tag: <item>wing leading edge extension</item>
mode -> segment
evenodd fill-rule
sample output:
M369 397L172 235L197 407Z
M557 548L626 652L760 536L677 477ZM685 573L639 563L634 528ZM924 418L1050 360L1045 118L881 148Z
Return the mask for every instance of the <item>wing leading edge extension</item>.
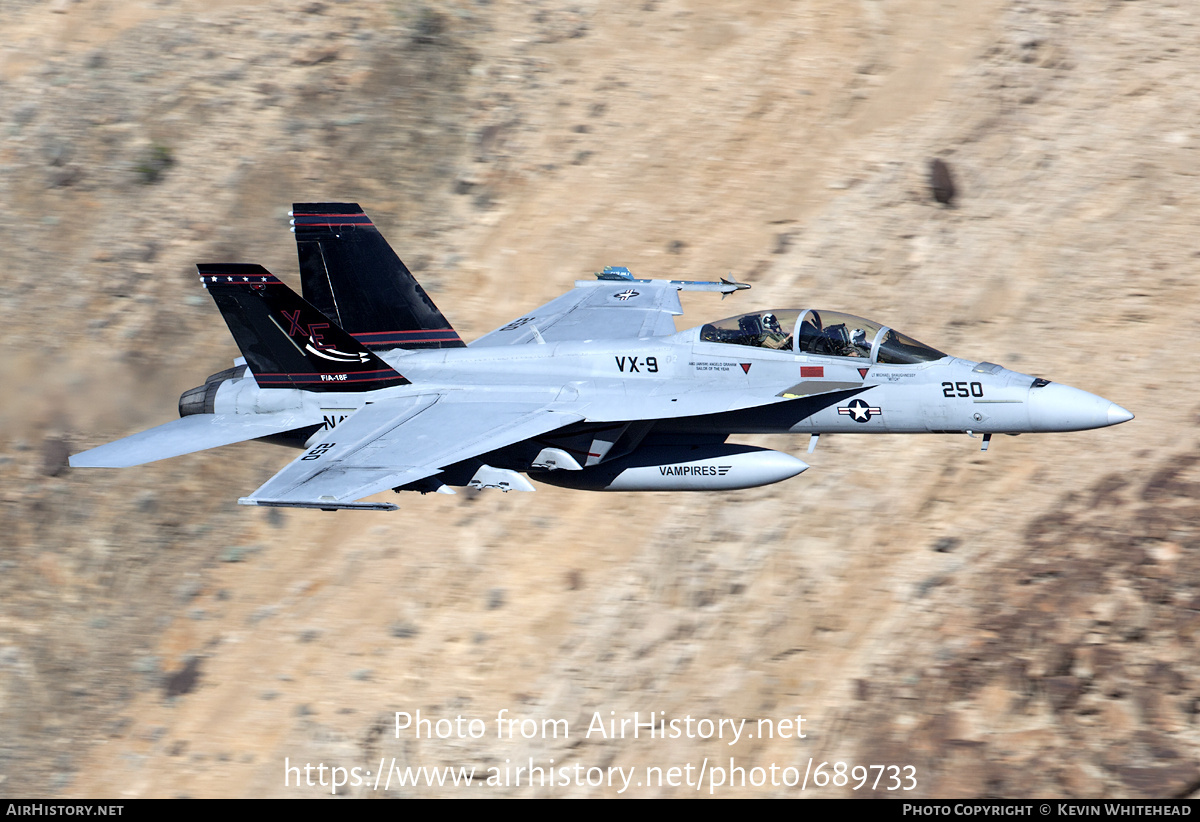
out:
M326 441L316 444L252 494L238 501L242 504L285 507L395 509L389 503L361 503L357 500L438 474L445 467L554 430L582 419L577 413L559 411L547 404L498 401L473 401L455 394L428 393L410 397L382 400L364 407L327 434Z

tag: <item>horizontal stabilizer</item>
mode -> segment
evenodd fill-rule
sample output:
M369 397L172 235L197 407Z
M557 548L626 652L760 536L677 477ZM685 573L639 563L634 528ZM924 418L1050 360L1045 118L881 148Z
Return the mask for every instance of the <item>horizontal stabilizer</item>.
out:
M69 457L70 467L129 467L216 447L272 435L320 423L322 419L300 414L288 412L267 415L203 414L190 415Z

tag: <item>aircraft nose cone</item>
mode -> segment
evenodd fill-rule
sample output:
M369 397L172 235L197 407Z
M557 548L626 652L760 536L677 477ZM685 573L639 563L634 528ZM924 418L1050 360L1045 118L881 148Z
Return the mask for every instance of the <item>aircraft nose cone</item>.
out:
M1133 419L1133 415L1125 409L1106 399L1072 387L1055 383L1033 388L1029 389L1029 406L1031 429L1037 432L1076 431L1110 426Z
M1109 407L1108 412L1108 425L1114 425L1134 419L1134 414L1113 402Z

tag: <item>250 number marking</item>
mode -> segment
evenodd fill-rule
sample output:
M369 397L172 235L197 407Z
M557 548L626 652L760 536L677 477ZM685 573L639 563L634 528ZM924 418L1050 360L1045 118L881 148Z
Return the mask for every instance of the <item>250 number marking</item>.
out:
M322 443L317 445L301 458L303 460L317 460L336 445L336 443L330 443Z
M948 398L961 397L963 398L970 397L980 398L984 396L984 391L981 383L977 382L971 382L969 383L965 382L945 382L941 383L943 390L943 396Z

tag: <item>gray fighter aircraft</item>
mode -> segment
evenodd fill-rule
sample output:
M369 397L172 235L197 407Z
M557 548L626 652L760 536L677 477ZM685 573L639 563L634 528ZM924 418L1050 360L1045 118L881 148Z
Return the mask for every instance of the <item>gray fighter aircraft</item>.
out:
M72 467L126 467L254 438L293 445L302 453L241 504L324 509L395 509L391 503L361 501L385 490L453 493L452 486L533 491L528 478L576 489L616 491L714 491L766 485L795 476L809 466L787 453L726 442L733 433L808 433L811 453L821 433L965 433L981 435L985 451L992 435L1085 430L1127 422L1134 415L1107 399L992 364L953 358L881 323L840 312L808 308L753 311L676 333L681 289L730 293L750 287L741 283L645 280L618 266L466 345L356 203L295 204L293 213L304 297L258 265L199 264L200 279L216 302L244 357L180 397L180 419L70 457Z

